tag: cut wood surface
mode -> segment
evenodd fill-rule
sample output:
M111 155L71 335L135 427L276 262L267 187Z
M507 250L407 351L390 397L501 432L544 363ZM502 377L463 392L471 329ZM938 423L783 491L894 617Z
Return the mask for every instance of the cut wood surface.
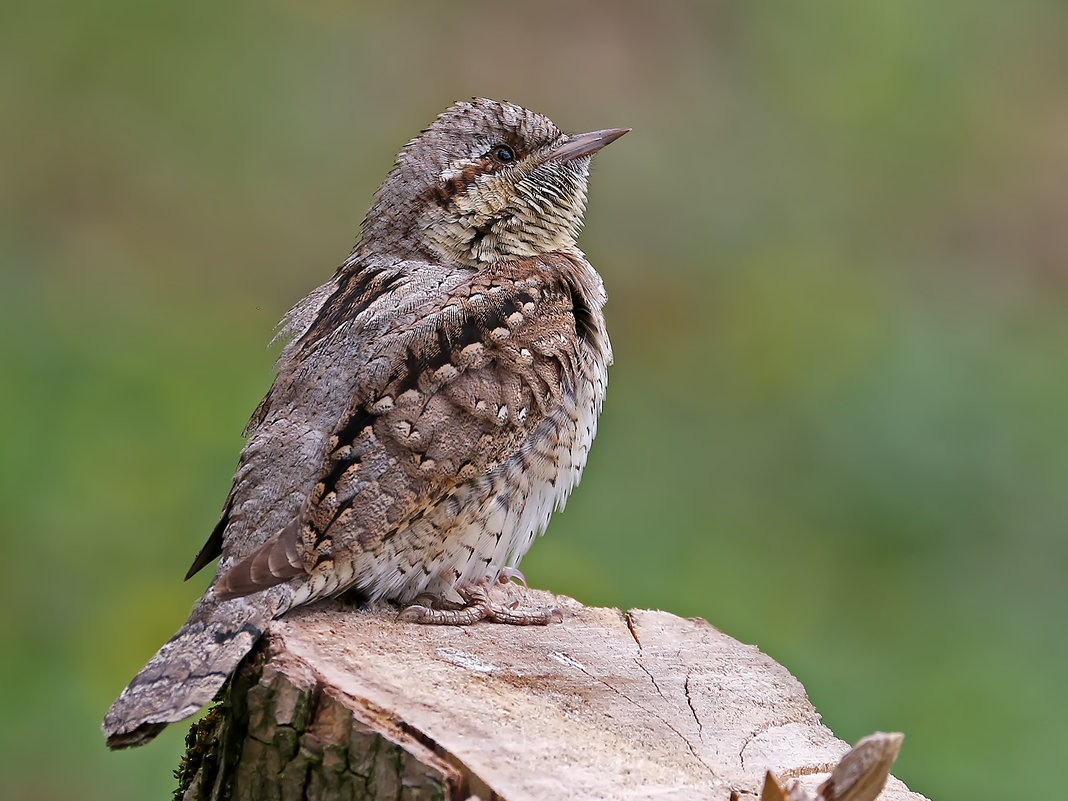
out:
M522 801L542 799L729 799L732 793L759 798L766 771L814 790L850 747L825 727L800 684L787 670L753 646L737 642L703 620L682 618L665 612L586 607L570 599L527 590L523 603L557 603L564 622L543 627L517 627L483 623L466 627L430 626L397 621L395 613L359 611L338 606L317 606L291 613L272 624L267 644L230 686L228 704L199 725L203 743L187 758L185 798L432 798ZM923 800L892 777L879 797L883 801ZM267 787L288 782L289 790Z

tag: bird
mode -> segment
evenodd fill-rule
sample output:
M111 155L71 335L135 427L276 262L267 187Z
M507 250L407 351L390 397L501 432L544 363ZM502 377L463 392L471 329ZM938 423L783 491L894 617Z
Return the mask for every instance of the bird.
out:
M355 247L330 279L296 304L279 323L280 350L273 384L244 429L245 445L218 523L192 563L187 579L218 558L213 580L186 622L131 681L105 715L102 728L111 749L141 745L210 702L271 622L296 606L354 591L365 601L402 605L402 622L463 625L485 620L515 624L544 624L560 617L556 609L526 609L492 599L496 585L519 577L518 563L580 479L597 427L613 355L603 316L604 283L576 243L583 221L591 156L630 130L620 127L568 136L548 118L509 102L477 98L452 104L402 149L364 219Z

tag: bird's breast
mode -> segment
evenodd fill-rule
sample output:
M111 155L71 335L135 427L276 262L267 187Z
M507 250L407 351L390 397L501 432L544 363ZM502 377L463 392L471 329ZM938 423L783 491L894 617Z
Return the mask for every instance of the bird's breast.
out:
M607 366L602 349L582 348L579 371L575 385L567 389L559 405L539 423L523 446L510 458L482 476L461 484L410 525L385 541L376 554L364 554L354 573L364 575L360 582L374 598L387 598L404 603L425 592L445 595L459 583L474 583L506 566L518 564L537 535L544 531L553 512L563 507L582 474L596 431L607 383Z

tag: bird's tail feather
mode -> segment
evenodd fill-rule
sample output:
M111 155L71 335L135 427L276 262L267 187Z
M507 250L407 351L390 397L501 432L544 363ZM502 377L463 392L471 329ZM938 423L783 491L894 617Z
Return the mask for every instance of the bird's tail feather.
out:
M221 602L215 600L210 592L196 607L187 623L168 641L134 678L106 713L103 724L108 746L113 749L142 745L152 739L168 724L188 718L209 702L260 637L271 615L265 604L257 605L244 598Z

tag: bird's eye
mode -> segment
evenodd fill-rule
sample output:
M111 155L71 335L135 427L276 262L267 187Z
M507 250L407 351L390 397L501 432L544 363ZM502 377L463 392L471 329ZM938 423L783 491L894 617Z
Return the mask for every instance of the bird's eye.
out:
M492 151L494 159L500 163L505 164L510 163L516 159L514 150L510 146L501 144L494 147Z

